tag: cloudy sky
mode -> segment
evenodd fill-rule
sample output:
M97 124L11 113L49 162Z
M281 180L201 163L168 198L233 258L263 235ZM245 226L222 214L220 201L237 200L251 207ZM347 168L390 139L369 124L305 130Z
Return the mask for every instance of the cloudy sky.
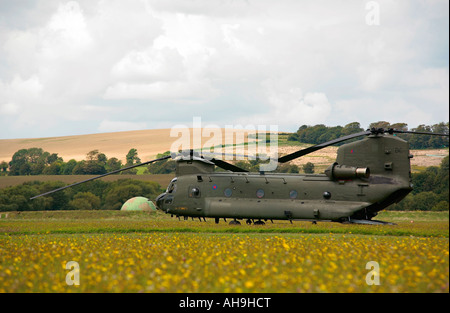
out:
M168 128L178 125L192 126L194 117L200 117L203 126L210 125L277 125L280 131L296 131L301 124L345 125L356 120L365 128L373 121L406 122L410 129L420 124L432 124L449 120L449 0L345 1L280 0L130 0L0 0L0 139L58 136L141 129Z

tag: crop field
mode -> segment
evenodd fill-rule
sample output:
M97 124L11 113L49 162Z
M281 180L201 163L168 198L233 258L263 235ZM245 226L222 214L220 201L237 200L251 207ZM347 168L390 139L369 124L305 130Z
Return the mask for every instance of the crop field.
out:
M222 221L217 226L211 218L204 222L178 219L159 213L124 212L116 211L47 211L43 212L11 212L0 219L0 292L259 292L449 292L449 223L448 212L384 212L378 217L398 224L382 226L300 222L274 221L263 226L249 225L231 226Z

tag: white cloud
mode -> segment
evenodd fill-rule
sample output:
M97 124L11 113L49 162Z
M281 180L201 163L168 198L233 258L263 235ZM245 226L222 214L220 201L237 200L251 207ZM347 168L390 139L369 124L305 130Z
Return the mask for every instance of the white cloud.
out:
M158 81L153 83L118 83L107 88L104 97L106 99L143 99L159 101L174 101L179 103L182 105L183 103L188 104L192 102L206 101L214 96L217 92L212 88L208 82L196 81L176 81L170 82Z
M139 51L132 50L128 53L117 63L112 67L112 76L118 80L123 81L167 81L182 79L186 74L179 70L183 68L183 61L181 55L174 49L165 47L161 49L154 49L152 48Z
M0 105L0 114L9 115L15 115L19 113L19 106L14 103L9 102Z
M21 76L17 76L9 83L2 83L0 80L0 111L9 115L19 115L32 109L33 109L33 105L41 96L43 86L37 77L34 76L24 80Z
M93 40L87 28L86 22L82 10L77 1L71 1L60 5L57 11L52 17L44 30L40 34L42 37L40 41L40 50L44 57L53 59L60 57L74 57L83 52L91 44Z
M394 1L380 0L380 26L367 26L365 2L357 1L222 1L200 0L194 1L144 0L120 1L85 0L53 2L36 0L36 6L21 7L21 2L1 6L0 18L6 16L0 31L0 122L6 130L1 137L70 135L77 128L69 123L77 121L81 133L94 132L104 129L128 129L128 123L151 126L190 123L193 115L201 115L205 123L246 125L258 120L267 124L278 124L280 130L295 130L301 124L345 124L358 120L364 127L375 120L403 121L411 126L422 118L424 123L440 123L448 113L448 1L439 0L428 2L406 0ZM123 112L140 112L139 116L126 116Z
M280 127L295 128L303 124L312 125L323 122L331 114L331 105L326 95L321 92L309 92L305 93L299 88L284 89L280 84L269 80L264 83L267 95L268 105L263 107L255 113L254 120L256 124L277 125ZM241 118L241 124L245 122Z
M143 122L136 122L122 121L118 121L102 120L98 128L99 133L100 132L112 132L123 131L138 130L142 130L148 128L147 123Z

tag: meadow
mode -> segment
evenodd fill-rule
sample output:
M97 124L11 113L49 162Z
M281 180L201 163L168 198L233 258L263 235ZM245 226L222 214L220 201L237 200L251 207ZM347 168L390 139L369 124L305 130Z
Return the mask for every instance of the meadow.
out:
M48 211L44 212L10 212L7 218L0 219L0 292L169 292L289 292L449 292L449 233L448 212L383 212L379 218L398 223L394 225L377 226L322 223L275 221L262 226L252 225L231 226L222 221L217 226L211 218L205 222L177 219L161 213L106 211ZM379 266L379 284L367 284L375 278L375 269L367 264L373 261ZM79 285L69 283L78 276ZM69 267L71 261L76 262L76 267Z

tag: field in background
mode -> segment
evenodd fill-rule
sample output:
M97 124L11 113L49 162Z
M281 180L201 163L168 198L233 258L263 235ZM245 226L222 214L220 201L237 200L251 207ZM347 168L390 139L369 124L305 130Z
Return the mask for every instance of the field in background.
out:
M87 153L93 150L98 150L109 158L115 157L120 160L125 164L128 151L133 148L137 149L138 155L143 162L153 159L157 154L172 150L171 149L172 144L176 141L183 144L183 148L187 149L193 145L193 129L190 129L190 136L183 136L174 130L175 137L170 137L171 129L154 129L150 130L130 131L109 133L56 137L21 139L0 139L0 161L10 162L14 153L21 149L37 147L42 149L51 153L56 153L66 162L72 159L80 161L85 159ZM240 144L247 141L246 134L253 132L236 129L234 132L243 136L235 136L235 144ZM204 145L210 138L212 135L202 137L201 143ZM222 129L222 138L225 139L225 130ZM204 134L208 134L208 129L203 129Z
M84 160L88 151L98 150L109 158L115 157L125 163L125 156L131 148L135 148L142 162L151 160L159 153L163 153L170 150L172 145L180 137L170 137L170 129L158 129L154 130L131 131L110 133L57 137L22 139L0 139L0 161L9 162L15 152L21 149L37 147L52 153L57 153L66 162L72 159L79 161ZM449 154L449 149L435 149L433 150L410 150L414 157L411 162L414 171L420 170L427 166L439 166L443 157ZM337 147L328 147L293 161L291 164L302 165L310 161L316 165L316 172L323 171L326 167L333 163L336 157ZM288 134L279 133L279 155L287 154L309 146L297 142L287 141ZM241 144L250 140L254 140L254 135L247 139L247 130L235 130L236 133L242 133L244 139L235 139L235 144ZM205 145L213 134L202 137L201 144ZM222 128L222 138L225 145L225 130ZM188 141L183 141L184 147L190 146ZM215 152L220 152L220 149L215 149ZM193 130L191 130L191 139Z
M42 212L11 212L0 219L0 292L449 292L449 212L382 212L378 218L399 224L380 226L343 224L320 222L316 225L309 222L274 221L263 226L251 225L231 226L222 221L217 226L212 218L204 222L172 218L162 213L107 211L46 211ZM70 260L79 264L80 286L69 285L65 282L70 271L65 266ZM380 276L379 285L367 285L367 277L374 278L366 266L371 260L378 263Z

